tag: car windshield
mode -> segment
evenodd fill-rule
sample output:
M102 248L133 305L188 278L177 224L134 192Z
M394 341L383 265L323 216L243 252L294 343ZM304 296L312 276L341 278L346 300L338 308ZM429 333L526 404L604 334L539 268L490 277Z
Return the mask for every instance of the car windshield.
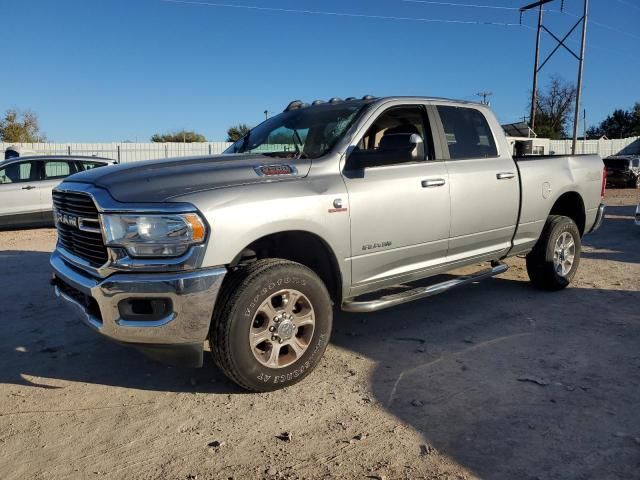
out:
M325 104L291 110L272 117L248 132L243 138L237 141L226 150L224 154L245 153L257 153L276 157L293 158L317 158L329 152L356 119L367 104L363 102L343 102L334 104Z

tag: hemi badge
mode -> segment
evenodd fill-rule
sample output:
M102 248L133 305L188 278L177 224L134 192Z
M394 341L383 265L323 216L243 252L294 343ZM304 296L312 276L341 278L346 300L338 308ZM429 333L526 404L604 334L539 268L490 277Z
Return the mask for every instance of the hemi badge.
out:
M258 175L263 176L275 176L292 175L296 173L295 169L289 165L283 164L278 165L268 165L257 167L255 170Z

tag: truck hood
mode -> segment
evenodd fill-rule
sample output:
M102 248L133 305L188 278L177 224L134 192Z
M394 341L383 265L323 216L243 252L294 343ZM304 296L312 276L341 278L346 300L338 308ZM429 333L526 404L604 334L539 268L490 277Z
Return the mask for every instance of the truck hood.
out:
M119 202L132 203L160 202L169 200L173 197L206 190L237 185L290 180L306 176L311 166L310 159L285 159L256 154L247 155L235 154L200 157L188 157L138 162L97 168L67 177L66 181L91 184L108 190L112 197ZM262 172L263 167L273 167Z

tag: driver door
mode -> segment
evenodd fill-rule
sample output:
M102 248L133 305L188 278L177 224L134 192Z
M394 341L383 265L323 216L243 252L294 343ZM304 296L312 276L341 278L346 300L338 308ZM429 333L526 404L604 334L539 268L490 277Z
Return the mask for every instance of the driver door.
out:
M352 282L354 287L384 285L401 280L444 263L447 255L450 222L449 215L450 206L448 176L444 161L435 161L431 131L424 106L420 105L407 105L389 108L378 115L345 162L343 175L348 193L351 225ZM424 148L417 156L409 157L402 151L381 151L384 145L394 145L387 140L394 135L407 137L416 134L423 139Z

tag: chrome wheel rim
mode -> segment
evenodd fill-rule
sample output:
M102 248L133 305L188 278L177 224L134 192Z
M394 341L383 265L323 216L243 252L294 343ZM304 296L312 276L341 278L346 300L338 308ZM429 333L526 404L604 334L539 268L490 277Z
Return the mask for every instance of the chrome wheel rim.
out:
M315 328L315 313L312 305L308 298L298 290L290 289L284 289L270 295L258 308L253 318L249 334L249 342L251 350L256 360L266 367L274 369L287 367L300 359L309 347Z
M553 260L555 272L560 276L564 277L569 274L574 263L576 248L573 236L568 232L563 232L556 241L554 249L554 258Z

